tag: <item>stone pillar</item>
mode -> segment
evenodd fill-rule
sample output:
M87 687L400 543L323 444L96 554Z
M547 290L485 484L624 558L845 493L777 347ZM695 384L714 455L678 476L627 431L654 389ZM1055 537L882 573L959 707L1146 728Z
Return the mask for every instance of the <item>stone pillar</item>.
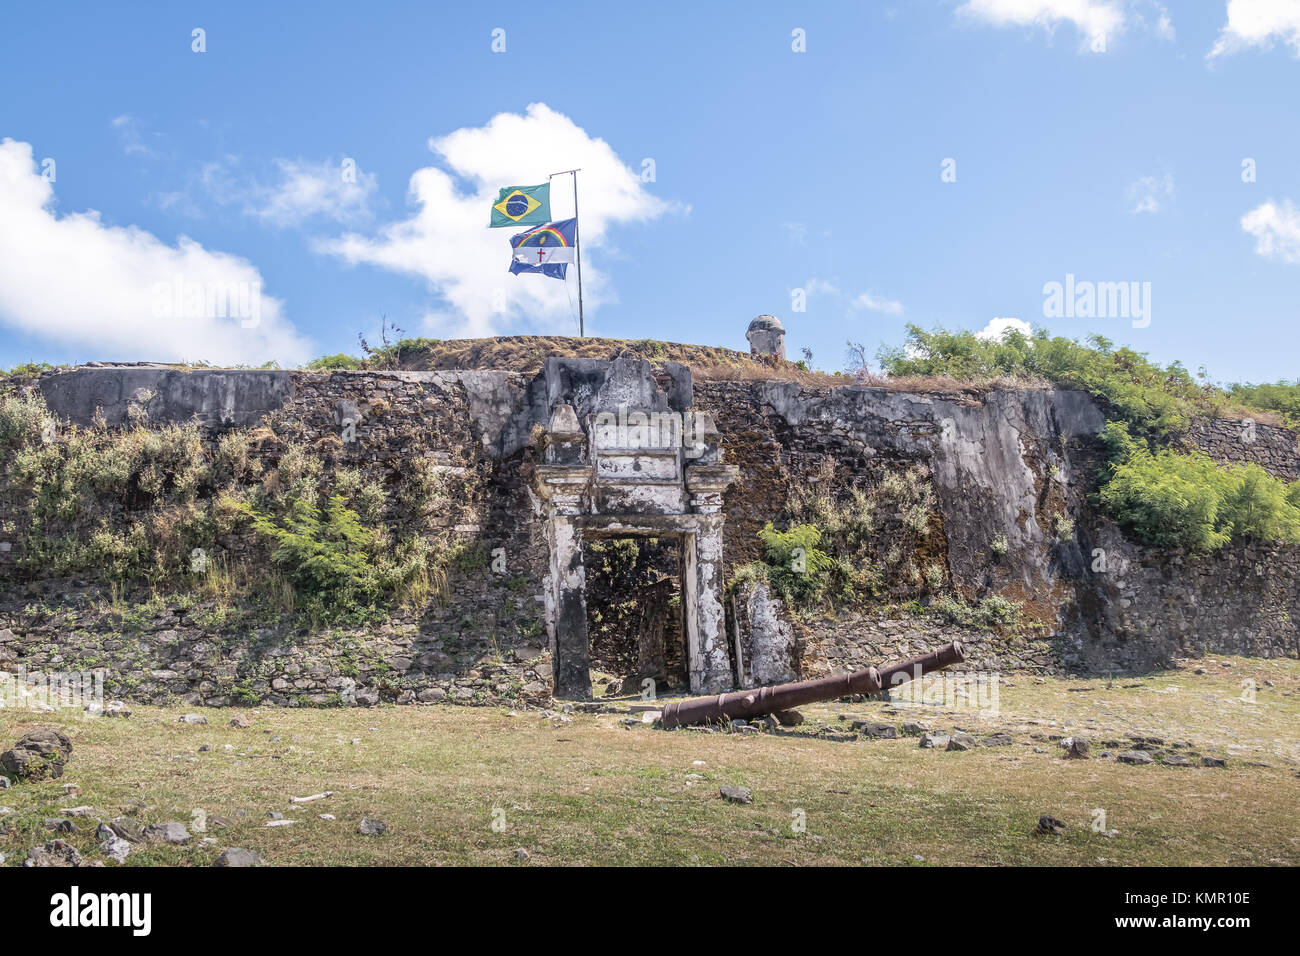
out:
M722 501L724 491L738 476L737 466L717 463L720 452L712 422L707 419L697 421L700 444L698 462L685 468L685 481L692 509L697 516L695 533L686 535L682 554L683 605L686 609L690 690L695 693L716 693L730 688L734 683L727 643L724 605L722 599L724 586Z
M571 406L560 404L554 409L546 436L544 462L536 467L535 474L538 490L549 511L543 531L549 547L549 564L544 584L545 616L553 667L554 694L558 697L590 698L589 645L585 599L585 570L583 562L581 529L575 520L585 509L592 472L586 456L586 437Z
M722 560L722 516L711 515L701 519L698 532L685 536L682 551L682 602L685 609L688 650L688 676L691 692L699 694L720 693L734 684L727 645L724 608L722 602L723 571Z
M581 529L568 516L558 516L547 520L545 527L545 536L549 546L550 560L545 583L546 612L554 677L554 694L558 697L590 698L592 692L589 668L589 643L585 597L585 570L583 562Z

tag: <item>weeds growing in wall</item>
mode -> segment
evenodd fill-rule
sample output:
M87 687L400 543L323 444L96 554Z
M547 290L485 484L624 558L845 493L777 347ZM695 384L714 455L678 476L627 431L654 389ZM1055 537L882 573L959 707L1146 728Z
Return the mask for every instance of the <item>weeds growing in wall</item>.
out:
M26 577L80 573L102 579L118 596L132 584L195 594L214 604L202 623L218 628L230 622L235 605L251 602L272 613L302 613L314 623L377 615L394 603L420 607L447 594L449 566L466 564L469 547L448 528L448 514L471 496L450 487L443 473L428 459L414 460L394 483L347 466L329 468L320 451L302 442L283 442L268 427L231 431L215 442L206 442L197 424L110 429L101 422L87 429L56 423L37 394L12 389L0 396L0 537L20 542L16 571Z
M749 582L763 582L794 611L810 612L820 607L889 605L920 614L935 615L964 626L992 629L1015 626L1019 621L1020 605L995 597L971 605L952 592L936 513L934 492L927 468L916 465L887 470L874 484L853 484L840 479L834 462L827 459L810 480L798 483L786 506L790 519L785 530L768 523L758 534L764 546L764 559L734 569L730 584L733 589Z
M1300 543L1300 482L1289 483L1271 476L1257 464L1220 465L1200 451L1183 453L1168 449L1152 450L1147 443L1132 436L1126 423L1110 421L1100 435L1110 455L1097 496L1102 508L1149 545L1206 553L1235 540Z

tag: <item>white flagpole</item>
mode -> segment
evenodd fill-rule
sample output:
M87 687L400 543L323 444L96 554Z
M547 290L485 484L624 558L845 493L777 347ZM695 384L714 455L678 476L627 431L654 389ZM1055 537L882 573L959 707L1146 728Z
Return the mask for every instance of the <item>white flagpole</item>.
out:
M581 261L579 234L578 209L577 173L581 168L549 174L548 180L557 175L572 174L573 178L575 211L575 251L578 281L578 295L580 330L580 337L585 337L585 325L583 311Z

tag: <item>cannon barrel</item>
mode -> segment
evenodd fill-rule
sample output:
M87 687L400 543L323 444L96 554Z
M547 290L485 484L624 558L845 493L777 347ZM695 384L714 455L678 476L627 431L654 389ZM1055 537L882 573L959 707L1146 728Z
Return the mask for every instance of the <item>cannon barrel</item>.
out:
M881 671L871 667L849 674L770 686L707 697L667 702L662 711L662 726L666 729L734 719L748 719L810 703L856 694L868 694L909 681L931 672L965 660L964 648L958 640L931 653L898 664Z

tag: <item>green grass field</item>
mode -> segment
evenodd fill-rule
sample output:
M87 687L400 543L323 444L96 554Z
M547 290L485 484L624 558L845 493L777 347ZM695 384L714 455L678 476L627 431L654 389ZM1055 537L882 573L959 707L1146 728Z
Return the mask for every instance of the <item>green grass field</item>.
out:
M57 726L71 736L75 751L62 779L0 791L0 847L8 865L20 865L31 847L56 837L43 823L64 808L89 806L93 815L74 819L81 832L65 837L90 860L101 859L93 819L124 815L139 823L209 821L186 846L136 846L126 864L209 865L223 847L243 846L275 865L591 864L1170 865L1300 864L1300 662L1213 658L1146 678L1046 679L1017 675L999 689L998 714L874 702L808 706L805 725L781 733L710 733L623 726L624 714L574 714L566 721L535 712L443 706L245 711L251 729L228 729L233 710L205 710L209 726L176 723L190 708L135 707L130 719L85 719L71 714L0 710L0 739L6 747L33 726ZM915 738L826 740L817 731L845 731L856 717L898 724L916 719L944 732L963 727L978 737L1002 730L1014 743L957 753L922 749ZM1097 756L1107 739L1131 746L1130 737L1162 737L1153 750L1190 755L1195 766L1131 766ZM1092 742L1092 760L1066 760L1051 737L1083 735ZM1062 835L1040 837L1032 831L1043 813L1068 824ZM754 793L749 806L720 799L722 784L743 785ZM363 814L388 824L380 837L357 832ZM1224 770L1199 766L1201 754L1228 758ZM333 796L297 806L289 799L325 791ZM296 823L267 829L271 810ZM1102 810L1110 837L1089 826ZM1247 678L1257 686L1253 703L1241 699Z

